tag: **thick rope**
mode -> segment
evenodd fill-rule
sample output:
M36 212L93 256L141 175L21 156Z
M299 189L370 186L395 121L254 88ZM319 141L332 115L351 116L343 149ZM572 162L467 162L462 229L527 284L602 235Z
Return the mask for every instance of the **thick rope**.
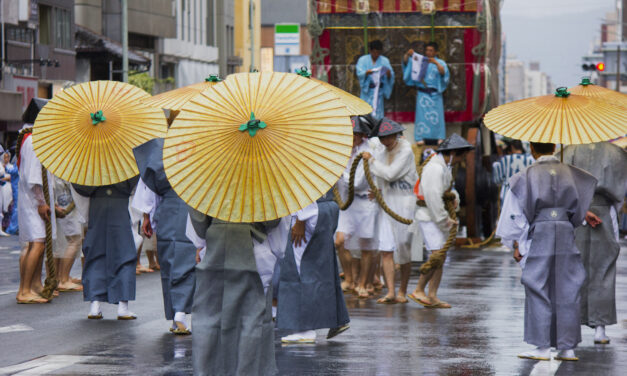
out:
M76 207L74 202L71 202L68 206L68 207L58 212L56 212L56 217L59 218L64 218L72 212L75 208Z
M362 154L357 155L351 167L349 179L349 195L346 202L343 203L336 184L333 189L334 196L336 201L340 207L341 210L346 210L354 200L354 182L356 171L359 161L363 159L363 164L366 179L374 195L377 202L384 211L394 219L399 222L408 225L413 223L413 220L404 218L392 211L392 210L384 201L381 192L377 187L370 171L368 160L364 159L363 158L363 152Z
M28 134L32 133L32 127L28 127L21 130L18 135L16 143L16 161L20 161L20 156L21 148L23 141L24 137Z
M377 187L373 179L371 174L368 160L364 159L363 162L364 162L363 166L364 168L365 176L377 202L384 211L386 213L394 219L399 222L408 225L412 224L414 220L404 218L392 211L389 207L384 201L381 192ZM362 153L358 156L363 158Z
M356 157L351 166L349 177L348 190L348 197L346 202L343 202L337 184L333 186L333 192L335 200L341 210L346 210L352 203L354 199L354 183L356 171L360 161L362 158L361 154Z
M46 268L47 272L43 290L42 291L41 296L46 299L52 299L54 290L57 288L58 282L56 269L53 255L52 236L52 225L51 220L45 220L45 227L46 234L45 245ZM44 198L48 205L50 202L49 185L47 171L42 164L42 185ZM54 210L54 207L50 207L50 211Z
M443 266L447 252L455 241L458 230L458 225L456 224L450 228L448 237L442 248L432 252L429 258L419 269L420 273L426 274ZM456 220L457 218L455 205L455 201L457 197L452 191L452 185L443 195L444 204L450 218ZM423 169L426 165L436 154L431 154L417 169L420 180L421 178ZM418 200L417 203L418 206L426 207L426 204L424 200Z

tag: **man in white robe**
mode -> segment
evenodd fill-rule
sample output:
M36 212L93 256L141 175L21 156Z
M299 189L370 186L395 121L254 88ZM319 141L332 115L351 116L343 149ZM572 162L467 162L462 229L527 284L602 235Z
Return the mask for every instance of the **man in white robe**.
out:
M45 201L43 189L42 166L35 154L33 147L31 134L29 133L22 139L22 145L17 145L20 149L18 163L20 177L18 188L19 199L18 208L19 238L24 250L20 258L20 286L16 297L18 304L45 303L49 301L39 295L44 288L41 281L46 232L44 220L50 220L52 224L53 238L56 238L56 224L54 206L53 180L52 175L47 171L50 202ZM24 128L33 126L30 124L26 124Z
M458 222L451 218L445 207L443 196L447 190L452 189L453 179L450 166L460 162L465 158L465 153L475 148L458 134L453 134L438 146L437 152L423 168L419 186L419 203L415 218L422 232L424 242L428 253L441 249L444 245L450 230ZM420 276L416 289L407 297L416 302L428 308L451 308L450 304L439 299L437 293L443 273L443 266ZM429 290L428 296L425 292L428 284Z

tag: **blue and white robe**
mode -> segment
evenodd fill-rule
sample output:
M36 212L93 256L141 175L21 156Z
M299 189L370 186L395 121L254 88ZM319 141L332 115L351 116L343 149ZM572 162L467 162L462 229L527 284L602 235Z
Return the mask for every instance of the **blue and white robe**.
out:
M412 67L411 62L403 63L403 79L406 85L413 86L418 88L415 112L415 118L414 137L417 142L426 139L446 139L444 111L442 94L446 89L448 85L450 77L450 73L447 65L442 59L435 58L444 67L445 73L441 75L438 70L437 65L429 63L425 74L424 83L415 81L411 79ZM434 89L433 93L427 93L419 90L422 89Z
M492 164L493 168L492 175L494 184L501 185L500 198L500 203L502 207L506 192L509 190L509 179L514 175L531 165L534 161L534 159L530 154L522 153L517 153L503 156L497 161Z
M359 81L361 89L359 97L369 103L375 110L372 115L378 119L384 118L384 102L383 98L390 99L393 89L395 77L394 72L388 58L380 55L374 63L370 54L360 57L356 65L356 71ZM376 86L373 80L373 74L366 75L367 70L381 68L380 84L377 96L377 102L375 106L375 98L374 98ZM391 72L389 79L386 73L386 69Z

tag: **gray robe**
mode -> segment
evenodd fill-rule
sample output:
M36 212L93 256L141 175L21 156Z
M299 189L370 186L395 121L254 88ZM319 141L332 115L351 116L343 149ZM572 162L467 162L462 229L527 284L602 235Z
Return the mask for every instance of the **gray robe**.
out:
M84 301L98 301L116 304L122 301L135 300L136 284L136 276L135 272L137 257L131 226L131 222L128 208L129 204L129 198L139 178L136 177L114 185L97 187L73 185L77 193L90 198L88 227L83 244L83 253L85 257L82 278Z
M277 373L274 351L274 336L272 318L272 288L266 295L256 266L253 245L253 236L259 241L265 239L268 230L277 225L278 221L258 223L231 223L212 218L190 209L190 215L196 234L206 239L207 248L205 256L196 267L196 287L192 312L192 325L194 332L192 343L192 360L195 375L273 375Z
M191 313L195 282L194 272L196 264L195 258L196 248L185 234L188 211L188 207L172 188L167 179L163 164L163 138L155 138L133 149L142 180L151 191L160 196L161 200L154 215L156 223L157 249L160 266L165 315L167 320L172 320L176 312Z
M581 340L580 313L580 289L586 276L579 253L574 243L574 228L581 225L593 196L596 179L582 170L560 163L556 160L538 162L510 179L510 189L517 198L524 214L530 224L529 237L531 243L521 281L525 288L525 320L524 341L542 348L555 347L560 350L574 348Z
M601 218L603 223L595 228L588 226L581 226L575 230L577 248L580 250L587 276L581 291L581 323L593 327L600 325L617 324L615 295L616 263L620 249L610 214L612 205L616 208L617 213L625 195L625 190L627 182L627 153L619 147L608 142L574 146L567 147L564 152L564 162L587 171L597 178L598 182L593 200L589 210Z
M278 298L277 319L277 328L301 331L325 328L335 328L345 325L350 321L341 287L333 237L338 223L339 208L330 195L326 195L317 201L318 209L318 218L314 232L303 254L300 266L300 275L297 270L292 241L290 236L284 257L281 261Z

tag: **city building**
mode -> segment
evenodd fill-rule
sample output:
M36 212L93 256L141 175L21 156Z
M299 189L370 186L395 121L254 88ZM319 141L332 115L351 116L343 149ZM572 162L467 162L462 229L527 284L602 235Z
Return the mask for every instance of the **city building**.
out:
M261 5L261 0L233 0L234 4L234 54L241 58L241 65L237 68L236 72L247 72L255 69L259 70L261 38L261 16L262 12Z
M262 62L260 68L262 70L270 70L287 72L305 66L310 66L309 57L311 53L311 47L312 41L307 29L307 22L308 0L273 0L262 2L261 27L261 50ZM285 48L277 50L275 44L275 29L277 25L282 25L284 24L299 25L298 35L298 51L286 51Z
M3 0L1 10L2 32L2 62L0 88L0 128L3 144L7 146L6 135L13 135L21 126L21 114L33 97L51 98L53 94L74 82L76 74L74 39L74 0Z

